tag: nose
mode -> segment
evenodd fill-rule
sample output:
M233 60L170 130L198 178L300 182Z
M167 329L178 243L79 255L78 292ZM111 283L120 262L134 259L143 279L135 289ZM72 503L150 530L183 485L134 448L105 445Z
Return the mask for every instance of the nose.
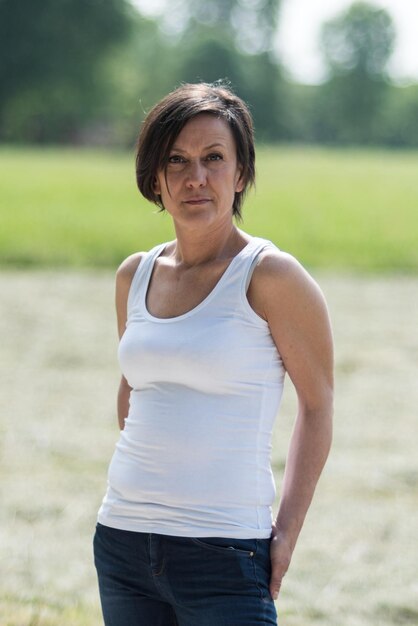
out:
M200 161L196 160L197 161L190 161L187 174L187 186L191 188L198 187L202 187L206 185L207 174L205 166Z

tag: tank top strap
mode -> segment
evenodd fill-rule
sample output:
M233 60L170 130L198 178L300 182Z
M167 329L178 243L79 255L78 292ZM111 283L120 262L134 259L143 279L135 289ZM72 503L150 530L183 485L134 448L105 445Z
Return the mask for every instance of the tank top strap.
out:
M257 263L260 252L267 248L271 248L277 250L277 247L270 241L266 239L257 237L253 237L249 243L241 251L234 260L230 278L233 281L237 281L240 288L244 288L246 291L250 282L252 274Z
M140 262L132 280L129 292L127 305L128 313L128 319L129 317L129 313L136 304L140 303L145 295L144 292L147 288L149 280L154 264L155 260L162 252L167 245L167 243L163 243L154 247L146 253Z
M241 286L245 293L247 292L252 276L254 270L258 262L259 254L264 250L269 248L273 250L278 250L277 246L269 240L262 238L254 237L251 248L250 247L244 257L242 271L242 281Z
M246 293L261 250L268 248L278 249L270 240L257 237L253 237L250 241L233 259L224 274L208 297L192 311L203 310L207 313L211 306L233 309L237 307L239 302L244 302L244 309L248 311L248 304L246 300ZM168 243L162 243L149 250L140 262L132 280L127 303L128 322L145 313L143 309L149 282L156 258L162 253Z
M257 237L253 237L250 241L234 258L219 282L216 297L211 300L211 306L220 310L221 309L229 312L234 311L236 315L239 310L248 317L248 313L252 319L257 318L260 320L252 310L248 302L246 295L253 272L257 263L260 252L267 248L278 249L271 241Z

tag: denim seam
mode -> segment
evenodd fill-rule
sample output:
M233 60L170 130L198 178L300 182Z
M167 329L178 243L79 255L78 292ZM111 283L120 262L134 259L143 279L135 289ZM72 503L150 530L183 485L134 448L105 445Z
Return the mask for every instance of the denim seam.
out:
M155 576L161 576L162 572L163 573L165 566L165 558L163 558L160 571L156 572L155 573L152 569L152 575Z
M254 551L237 548L229 548L225 546L218 546L214 544L209 544L202 541L197 538L192 537L191 540L194 544L206 549L220 553L240 554L244 555L251 559L256 553L257 548L258 544L256 542L256 550Z
M256 550L253 558L252 559L252 563L254 575L255 582L258 590L260 594L260 598L263 599L265 597L261 588L259 582L257 575L256 565L254 556L255 557L258 551L259 543L257 538L256 541Z

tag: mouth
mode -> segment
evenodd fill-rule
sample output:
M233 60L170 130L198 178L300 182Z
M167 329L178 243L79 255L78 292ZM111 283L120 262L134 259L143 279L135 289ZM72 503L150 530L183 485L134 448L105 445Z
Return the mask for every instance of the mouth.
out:
M193 206L197 205L201 205L210 202L210 198L205 198L200 197L196 198L191 198L187 200L184 201L186 205L187 204Z

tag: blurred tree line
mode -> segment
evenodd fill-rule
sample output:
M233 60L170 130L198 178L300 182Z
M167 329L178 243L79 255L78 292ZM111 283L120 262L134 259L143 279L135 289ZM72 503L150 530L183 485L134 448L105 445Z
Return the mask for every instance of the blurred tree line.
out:
M321 43L328 70L328 79L317 87L292 83L272 50L280 13L280 0L171 0L157 17L151 18L141 11L141 0L135 6L127 0L0 0L0 140L4 142L79 143L131 146L145 112L163 95L182 82L210 81L227 78L236 92L250 104L255 120L258 140L268 142L284 140L336 144L359 144L401 146L418 146L418 85L398 88L389 81L385 69L395 42L395 30L388 12L363 2L356 2L338 17L323 25Z

